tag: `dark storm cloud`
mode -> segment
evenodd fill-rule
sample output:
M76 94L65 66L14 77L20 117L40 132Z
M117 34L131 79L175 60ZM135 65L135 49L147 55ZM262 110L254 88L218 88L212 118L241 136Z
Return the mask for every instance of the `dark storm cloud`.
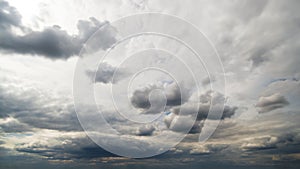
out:
M289 103L284 96L281 95L277 93L274 94L269 96L264 96L260 97L258 102L255 106L259 108L259 112L262 113L268 112L279 108L282 108L288 105Z
M105 83L103 84L112 83L116 83L120 80L128 75L127 71L123 69L120 68L118 71L117 68L112 66L107 63L102 63L98 66L98 70L96 72L91 70L87 70L86 72L87 76L89 76L92 81L96 83Z
M0 5L0 49L6 52L15 53L37 55L42 55L49 58L54 59L67 58L71 56L78 55L83 45L89 37L99 29L99 30L93 39L98 42L94 43L93 50L102 49L106 49L110 47L116 40L114 36L114 31L108 22L100 22L95 18L91 17L89 21L79 20L77 26L79 33L76 35L71 35L69 34L58 26L48 27L41 31L35 31L31 30L22 25L21 21L21 17L17 10L9 5L7 2L1 0ZM23 31L25 35L17 35L11 28L17 28Z

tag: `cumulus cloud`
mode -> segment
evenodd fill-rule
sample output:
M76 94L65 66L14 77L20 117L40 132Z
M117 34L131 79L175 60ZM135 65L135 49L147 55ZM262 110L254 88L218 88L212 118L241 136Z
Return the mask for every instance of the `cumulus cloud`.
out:
M173 131L180 132L185 132L191 130L192 127L195 126L193 130L193 133L195 130L195 132L199 131L199 130L196 125L198 124L194 124L195 122L195 120L190 116L182 116L176 115L172 113L168 115L164 118L164 123L166 124L167 128Z
M114 36L114 30L107 21L103 22L99 22L96 18L92 17L87 21L83 20L79 20L77 26L79 33L76 35L71 35L66 32L56 25L51 27L48 27L41 31L34 31L22 25L21 16L15 8L10 6L6 1L1 1L0 4L0 50L5 51L3 52L26 54L37 55L42 55L49 58L54 59L67 58L71 56L78 55L83 45L89 37L99 29L96 35L97 42L93 47L96 49L106 49L110 47L116 40ZM17 28L23 32L23 35L16 34L13 28Z
M148 109L152 106L149 99L150 94L152 91L157 89L163 91L164 94L166 98L166 106L174 106L179 105L183 103L188 100L189 96L189 91L185 89L180 89L185 91L182 91L181 92L179 87L176 83L172 82L174 83L163 85L155 85L155 84L147 86L143 88L135 90L131 98L131 103L137 108ZM160 112L155 112L158 113Z
M279 108L282 108L288 105L289 103L284 96L281 95L277 93L274 94L269 96L264 96L260 97L258 102L255 106L259 108L259 112L261 113L265 113Z
M152 125L147 125L139 127L136 133L136 135L141 136L151 136L155 130L155 127Z
M233 107L227 105L223 105L225 98L222 94L217 92L209 91L200 96L200 103L192 103L188 102L180 106L173 107L170 114L165 117L164 121L167 127L175 131L184 131L191 127L190 133L194 133L201 132L201 128L203 127L203 121L207 119L212 120L218 120L218 112L222 111L221 120L232 117L237 109L234 105ZM214 106L215 112L210 112L211 106ZM210 116L207 115L211 113Z

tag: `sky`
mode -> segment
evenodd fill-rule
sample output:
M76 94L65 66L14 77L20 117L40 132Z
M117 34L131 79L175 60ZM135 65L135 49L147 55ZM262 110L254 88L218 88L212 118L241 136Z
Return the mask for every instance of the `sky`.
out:
M34 0L30 1L14 0L0 0L0 168L6 169L29 168L154 168L201 168L205 169L236 168L300 168L300 103L300 28L300 2L296 0L190 0L186 1L168 0L117 0L113 1L79 0L70 1L48 0Z

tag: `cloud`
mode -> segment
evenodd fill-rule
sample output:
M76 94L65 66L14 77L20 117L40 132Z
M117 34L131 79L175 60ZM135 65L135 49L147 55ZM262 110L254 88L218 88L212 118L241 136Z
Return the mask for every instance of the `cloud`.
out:
M35 154L41 156L48 158L50 160L61 160L84 159L89 159L97 157L115 157L117 156L103 149L97 145L82 133L69 133L61 135L63 133L57 133L58 137L51 138L51 140L42 139L37 139L33 138L29 141L25 141L15 146L15 148L18 152Z
M165 2L155 5L155 1L148 4L150 9L161 11L187 18L201 29L212 40L219 52L225 67L227 82L226 86L232 105L240 105L240 100L244 100L245 105L252 106L252 96L265 89L265 83L271 80L280 78L287 79L299 73L299 9L299 1L247 1L224 2L207 1L182 3L178 5L174 2ZM284 148L279 151L280 146L294 149L295 154L299 152L299 144L296 140L298 136L279 136L275 134L298 130L299 112L299 81L284 80L271 83L256 105L261 112L268 112L277 108L289 105L287 109L294 107L295 113L288 110L283 113L267 113L252 120L242 109L241 113L246 119L232 118L236 112L236 107L226 105L222 117L221 124L209 141L224 142L234 146L242 145L241 149L248 152L233 151L226 154L219 154L220 158L211 155L214 150L208 146L196 147L189 151L192 154L209 154L208 159L216 160L216 168L225 168L218 162L232 159L231 163L228 168L238 168L245 167L243 162L256 164L262 161L263 167L282 167L286 163L271 162L264 159L272 160L272 154L265 156L256 150L274 150L275 154L281 154L288 150ZM0 113L2 132L26 132L34 129L43 130L46 134L41 139L15 146L19 152L32 152L52 159L91 158L104 156L102 150L80 137L74 136L68 138L63 136L72 131L77 131L78 124L70 103L62 99L54 100L37 96L31 91L21 94L11 85L4 82L9 87L0 92ZM44 55L51 58L67 58L78 53L78 49L89 34L96 29L97 21L92 18L88 21L78 21L78 34L72 35L57 26L46 28L40 31L28 30L21 22L21 17L16 10L4 1L0 1L0 8L11 12L4 12L0 9L0 44L7 45L0 48L4 52L13 52L37 55ZM200 103L194 103L187 101L178 105L174 104L169 106L171 110L165 119L166 126L173 131L181 131L192 125L191 133L197 133L201 132L203 121L207 120L207 114L211 105L211 94L207 93L201 96ZM166 163L171 167L185 168L186 164L195 168L205 165L209 168L213 164L201 163L201 158L195 159L195 156L183 156L165 161L158 157L157 163L160 167ZM66 43L70 42L75 43L70 45L62 44L63 48L53 47L57 52L47 50L35 44L32 39L38 39L41 44L48 44L43 41L45 35L50 36L56 42L63 38L62 42ZM130 127L130 131L137 135L151 136L157 133L152 127L139 128L117 124L115 125L121 128ZM110 69L108 64L107 71L98 70L96 81L100 83L111 83L111 73L114 67ZM49 131L44 129L58 130L62 132L59 139L53 139ZM105 49L113 42L114 38L107 37L100 46ZM28 49L16 49L11 45L16 42L20 46L27 44L33 46ZM192 110L196 110L198 114L195 122L189 115ZM145 95L145 99L140 105L147 105L145 109L149 108L149 101ZM15 28L21 29L21 34L14 33ZM179 116L179 106L181 106L184 114ZM249 151L256 151L257 156L253 157ZM207 85L210 81L203 79L202 84ZM224 96L212 98L223 101ZM273 96L277 91L282 98ZM298 165L299 158L291 163ZM180 164L176 163L176 158L182 160ZM254 85L253 90L248 90L250 85ZM19 90L28 90L23 85ZM251 108L248 113L256 114ZM9 42L3 42L3 38L7 38ZM234 166L237 162L244 166ZM212 105L217 107L221 110L221 105ZM128 168L128 163L121 163ZM259 168L252 164L251 168ZM168 163L173 160L173 165ZM192 12L186 13L186 9ZM100 21L100 25L106 23ZM53 42L47 42L52 46ZM47 140L44 144L41 140ZM138 164L136 168L142 168Z
M155 130L155 127L152 125L144 125L146 126L142 126L138 128L136 135L141 136L151 136Z
M4 131L9 132L23 132L37 128L44 129L48 129L68 131L80 131L82 130L77 118L76 113L74 109L73 104L70 100L60 99L54 98L47 94L48 93L41 94L41 91L32 90L25 87L21 89L17 87L13 87L12 85L8 85L10 87L6 87L0 84L0 113L2 118L0 126ZM5 83L9 84L9 82Z
M8 4L8 2L4 1L0 1L0 28L1 30L5 29L4 30L8 28L12 25L12 26L16 26L19 27L21 22L21 16L17 10L13 7Z
M87 70L86 72L87 76L89 76L93 82L94 80L95 82L96 83L105 83L103 84L112 83L116 83L125 77L129 76L128 75L128 73L125 69L119 68L119 69L110 65L109 64L104 62L105 63L101 63L98 67L98 69L96 72L91 70Z
M295 133L286 133L288 134L284 134L277 136L263 136L259 137L251 138L244 143L242 144L240 148L246 151L264 150L271 149L286 148L287 145L295 144L299 144L300 140L299 134Z
M207 92L201 95L200 98L200 103L187 102L187 103L179 107L174 107L171 112L177 115L191 115L194 113L192 112L197 112L197 120L202 120L206 119L210 110L211 106L214 106L218 111L222 111L222 114L221 119L230 118L233 114L234 116L236 109L237 111L237 107L231 107L227 105L222 105L226 102L226 98L221 93L212 91L207 91ZM212 116L208 117L212 120L217 119L217 117L213 115L215 113L212 113Z
M173 107L170 114L167 115L164 120L165 123L168 128L175 131L186 131L190 127L190 133L197 133L201 132L201 128L203 127L203 121L207 119L212 120L219 120L217 113L215 112L210 112L211 106L213 106L217 112L220 111L222 112L221 120L232 117L235 113L238 108L234 106L232 107L227 105L223 105L225 98L222 94L217 92L209 91L200 96L200 103L196 103L188 102L180 106ZM211 113L210 116L207 115Z
M194 131L199 131L195 124L195 120L190 116L182 116L176 115L172 113L168 115L164 118L164 123L166 124L167 128L173 131L180 132L185 132L191 130L192 127L195 126L193 130Z
M41 55L53 59L65 59L75 55L78 55L83 46L83 45L90 36L97 31L94 40L97 40L97 43L92 43L93 50L102 49L104 50L110 47L116 40L114 36L114 30L107 21L99 22L95 17L91 17L89 21L79 20L77 26L79 34L75 35L71 35L66 32L56 25L51 27L48 27L41 31L34 31L22 25L21 20L21 16L15 8L10 6L7 2L1 0L0 9L0 50L10 53L15 53L37 55ZM23 35L16 34L13 28L17 28L23 32Z
M259 108L259 112L261 113L265 113L279 108L282 108L288 105L289 103L284 96L281 95L277 93L274 94L269 96L264 96L260 97L258 102L255 106Z
M186 104L182 106L174 108L172 112L177 115L191 115L195 112L197 112L197 120L203 120L207 118L210 111L211 105L209 104ZM223 108L223 105L214 105L214 106L216 109L216 111L222 111L222 114L221 119L229 118L234 115L236 110L237 110L237 107L231 107L227 105L226 104ZM216 115L213 111L211 116L208 117L212 120L214 120L218 119L217 114Z
M173 106L180 105L189 99L189 91L185 89L181 89L173 82L174 83L164 85L154 84L135 90L132 95L131 100L132 105L136 107L137 108L148 109L152 106L149 99L150 93L154 90L161 90L165 94L166 100L166 106ZM152 112L155 113L160 113L158 112ZM180 91L183 90L185 91Z
M6 133L12 133L21 132L30 131L32 130L30 126L26 124L20 122L16 119L11 117L6 117L8 118L0 118L0 131L2 131Z
M191 149L189 153L193 155L207 155L213 153L219 152L227 148L229 146L225 144L206 144L204 145L200 145L192 149Z
M204 86L208 85L216 81L215 77L211 77L207 76L207 77L203 79L201 83L202 83L203 87Z

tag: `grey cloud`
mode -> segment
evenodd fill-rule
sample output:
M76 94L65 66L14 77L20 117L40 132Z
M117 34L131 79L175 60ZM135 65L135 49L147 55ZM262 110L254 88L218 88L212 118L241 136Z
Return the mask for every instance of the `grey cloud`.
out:
M293 133L287 133L289 134L284 134L277 136L265 136L253 138L251 139L247 142L241 145L241 149L245 150L246 151L264 150L269 149L275 149L285 147L285 149L287 145L295 144L299 144L300 143L300 139L299 134Z
M164 118L164 122L167 128L173 131L178 132L184 132L182 133L188 132L193 133L200 132L202 127L201 125L190 116L182 116L176 115L173 113L171 113Z
M275 93L280 93L280 95L284 96L285 100L287 101L289 105L289 109L299 110L298 109L298 101L300 98L299 91L300 93L300 81L296 79L298 78L297 77L293 77L291 78L283 78L273 79L268 85L262 93L261 95L264 96L270 96L274 94Z
M105 83L103 84L112 83L116 83L122 79L123 78L128 76L128 71L120 67L118 71L117 68L112 66L107 63L103 62L105 63L101 63L98 67L98 69L96 72L91 70L87 70L86 72L87 76L89 76L91 80L96 82L97 83Z
M252 67L257 67L264 63L266 61L268 61L268 58L265 56L268 50L266 49L260 49L258 50L253 52L249 58L247 59L252 62Z
M21 22L21 17L17 10L9 5L6 1L1 1L0 8L0 26L1 31L0 36L0 48L3 52L37 55L42 55L47 57L53 59L67 58L76 55L78 55L83 45L90 36L97 31L94 40L97 40L97 43L92 43L94 50L99 49L107 49L116 41L113 29L108 22L100 22L95 18L91 17L89 21L79 20L77 26L79 32L78 35L69 35L66 31L62 30L59 26L48 27L41 31L34 31L29 28L24 27ZM13 27L18 28L21 30L27 29L26 30L23 35L16 35L12 29Z
M44 108L36 108L35 107L33 111L22 111L14 113L12 113L12 116L20 121L20 122L25 123L35 128L45 129L49 129L65 131L81 131L82 129L78 121L75 110L74 109L72 104L69 105L66 105L62 107L55 106L51 106Z
M164 91L166 98L166 106L174 106L179 105L185 102L189 97L189 91L184 89L182 89L186 91L180 91L180 89L174 82L170 84L169 84L165 87L157 85L150 85L140 89L135 90L131 98L131 102L134 106L138 108L149 109L151 106L149 98L150 92L156 89L158 89Z
M282 108L288 105L289 103L284 96L281 95L277 93L274 94L269 96L264 96L260 97L258 102L255 106L259 108L259 112L262 113L268 112L279 108Z
M237 17L240 17L241 21L247 22L250 20L260 16L264 10L267 5L269 1L267 0L242 0L239 5L236 5L232 12L235 12L241 15L237 15Z
M21 20L21 16L17 10L13 7L8 4L8 2L4 1L0 1L0 28L1 30L5 29L4 30L10 27L10 25L16 26L20 26Z
M136 135L141 136L151 136L155 130L155 127L152 125L145 125L147 126L142 126L138 128Z
M190 105L186 104L188 105L183 105L181 108L179 107L173 109L173 113L177 115L192 115L192 113L196 112L197 114L197 120L203 120L207 118L211 105L205 104L201 104L193 105L195 104ZM237 107L231 107L227 105L224 106L224 107L221 105L217 105L216 107L215 105L217 111L222 111L222 114L221 119L229 118L234 115L236 110L237 110ZM218 118L215 116L212 116L208 117L212 120L214 120ZM198 109L196 108L199 107ZM222 110L223 107L223 112Z
M74 55L79 53L82 44L80 43L66 32L62 30L56 26L52 26L54 27L47 28L41 32L37 31L33 31L29 33L22 36L14 35L13 33L7 34L2 34L0 38L5 40L0 41L0 48L6 50L4 51L19 53L23 54L42 55L47 56L54 59L61 58L67 58Z
M216 80L214 77L208 77L208 76L202 80L202 85L204 85L205 86L210 84Z
M8 89L0 86L0 104L1 108L0 112L2 117L3 122L0 126L4 130L8 132L21 132L30 130L34 128L48 129L68 131L80 131L82 130L77 118L72 102L70 102L63 100L58 100L47 97L48 98L43 97L40 93L33 90L24 90L20 92L20 90L13 88ZM6 119L10 120L5 122L5 118ZM57 104L58 101L61 104ZM64 104L61 102L65 102Z
M68 136L64 136L57 138L52 139L52 141L54 140L58 142L60 144L54 144L48 141L34 140L28 143L23 143L18 145L17 144L15 148L18 152L29 153L38 155L54 160L61 160L80 159L84 158L85 159L89 159L97 157L115 157L117 156L103 149L90 140L88 137L84 136L70 136L66 135Z
M258 29L253 31L249 33L251 37L255 32L257 35L255 40L259 42L254 45L249 51L249 61L251 61L254 68L261 65L267 61L271 61L272 59L281 55L276 49L283 48L291 46L293 49L288 50L290 51L296 48L293 47L294 42L297 38L294 37L299 36L297 29L299 28L299 19L297 16L298 10L297 12L296 6L300 6L298 1L291 1L288 3L278 1L276 2L268 3L267 7L264 11L264 15L260 18L255 21L258 25L259 23ZM276 21L270 18L276 11Z
M219 152L227 148L229 146L225 144L206 144L204 145L199 145L199 146L192 149L191 149L189 153L193 155L207 155L213 153Z
M30 131L33 129L28 125L20 122L16 119L11 117L7 117L7 118L0 119L0 131L2 131L6 133L14 133L21 132Z
M207 118L209 111L211 106L214 106L218 111L222 111L222 114L221 119L229 118L234 115L236 110L237 110L237 107L233 106L233 107L226 105L222 105L226 102L226 98L221 93L212 91L207 91L207 92L201 95L200 98L200 103L190 103L188 102L179 107L174 107L172 110L173 113L177 115L191 115L194 113L192 112L197 112L197 120L203 120ZM213 115L212 111L212 116L208 117L212 120L217 119L217 117Z
M224 95L218 92L212 91L213 90L208 90L208 91L201 95L200 96L200 102L202 103L211 104L209 103L218 104L225 103L227 99L226 99Z
M201 95L200 103L190 103L188 102L180 106L175 107L171 109L171 113L170 114L166 116L164 121L167 127L175 131L185 131L188 127L192 126L190 133L194 133L201 132L201 130L203 126L203 121L207 119L212 120L218 120L218 117L216 113L210 111L211 106L214 106L215 110L218 111L222 111L222 113L221 120L232 117L235 113L237 109L238 108L234 106L222 105L222 104L225 99L225 97L221 94L217 92L209 91ZM207 115L211 112L210 116ZM195 121L191 120L195 118ZM210 101L215 100L212 102Z
M204 121L202 121L196 120L193 126L192 127L189 131L190 134L200 133L202 129L202 128L204 125Z

